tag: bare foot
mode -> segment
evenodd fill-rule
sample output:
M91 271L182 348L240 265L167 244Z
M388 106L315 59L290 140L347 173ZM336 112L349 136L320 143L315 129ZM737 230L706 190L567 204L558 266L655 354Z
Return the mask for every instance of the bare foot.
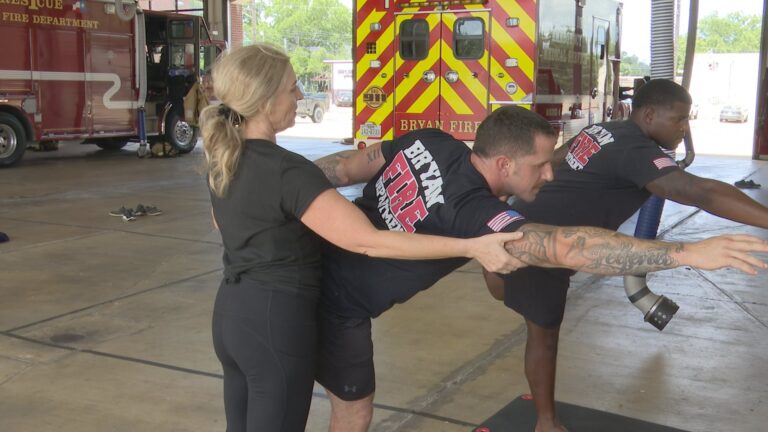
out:
M535 432L569 432L563 425L561 425L557 419L547 421L539 420L535 428Z

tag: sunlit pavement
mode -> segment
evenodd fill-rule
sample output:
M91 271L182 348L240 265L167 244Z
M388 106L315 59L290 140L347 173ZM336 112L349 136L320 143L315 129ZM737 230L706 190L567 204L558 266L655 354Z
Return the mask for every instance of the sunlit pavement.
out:
M699 118L689 121L695 150L697 154L751 157L753 151L754 129L754 115L750 115L746 123L723 123L719 121L719 107L701 107L699 113Z
M353 120L351 107L337 107L332 104L320 123L313 123L310 118L302 118L297 116L295 126L278 134L279 137L323 138L334 140L340 140L352 137Z

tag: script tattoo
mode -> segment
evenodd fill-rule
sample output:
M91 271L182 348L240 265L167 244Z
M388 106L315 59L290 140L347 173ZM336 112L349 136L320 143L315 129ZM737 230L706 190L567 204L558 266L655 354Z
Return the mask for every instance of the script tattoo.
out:
M508 244L507 248L510 254L531 265L554 267L566 267L598 274L614 275L629 274L640 274L677 267L680 263L673 257L673 253L682 252L683 243L668 243L652 242L621 235L604 229L585 227L560 227L532 224L521 228L525 235L522 239ZM558 244L569 244L567 250L557 250Z
M371 163L375 162L381 155L381 149L377 147L367 153L368 162Z

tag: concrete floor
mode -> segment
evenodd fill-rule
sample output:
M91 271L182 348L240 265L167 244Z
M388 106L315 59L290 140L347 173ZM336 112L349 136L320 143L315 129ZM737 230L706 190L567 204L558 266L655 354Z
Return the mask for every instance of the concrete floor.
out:
M0 171L0 231L10 234L11 242L0 244L0 432L213 431L224 431L220 368L212 349L209 330L211 309L222 266L220 237L211 225L207 190L197 170L202 159L199 150L181 158L136 160L133 145L118 153L101 152L93 147L65 144L58 153L28 153L20 166ZM703 272L684 268L651 276L651 288L674 299L682 308L662 334L647 324L624 297L621 279L577 275L570 297L561 340L558 400L692 431L766 431L768 405L768 271L753 278L733 271ZM373 431L469 431L528 389L521 368L526 329L521 318L487 296L477 265L469 264L405 305L398 306L374 322L378 383ZM665 239L697 239L724 232L752 233L768 239L768 232L720 220L684 207L668 204L662 225ZM691 171L730 182L747 177L768 186L768 163L741 159L699 157ZM111 209L140 203L157 205L165 214L128 223L107 214ZM327 141L283 139L283 144L312 158L342 148ZM327 431L328 403L317 387L307 431ZM768 205L768 187L746 193Z

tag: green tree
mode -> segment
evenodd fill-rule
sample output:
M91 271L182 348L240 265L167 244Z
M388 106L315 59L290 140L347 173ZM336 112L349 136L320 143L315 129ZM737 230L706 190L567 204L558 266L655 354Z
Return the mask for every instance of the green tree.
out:
M243 6L243 23L245 44L265 41L282 47L290 56L298 78L307 85L316 77L329 74L331 67L322 60L335 59L352 59L352 12L337 0L253 0Z
M640 77L650 75L650 67L647 63L641 62L636 55L631 55L625 52L622 52L620 75L625 77L632 76Z
M761 17L757 15L746 15L739 12L735 12L722 17L715 13L699 19L695 53L738 53L759 52L761 31ZM682 71L688 35L679 35L678 42L677 59L678 69Z
M761 18L756 15L745 15L739 12L734 12L720 18L716 13L710 15L700 20L697 38L697 52L734 53L759 52L761 29Z

